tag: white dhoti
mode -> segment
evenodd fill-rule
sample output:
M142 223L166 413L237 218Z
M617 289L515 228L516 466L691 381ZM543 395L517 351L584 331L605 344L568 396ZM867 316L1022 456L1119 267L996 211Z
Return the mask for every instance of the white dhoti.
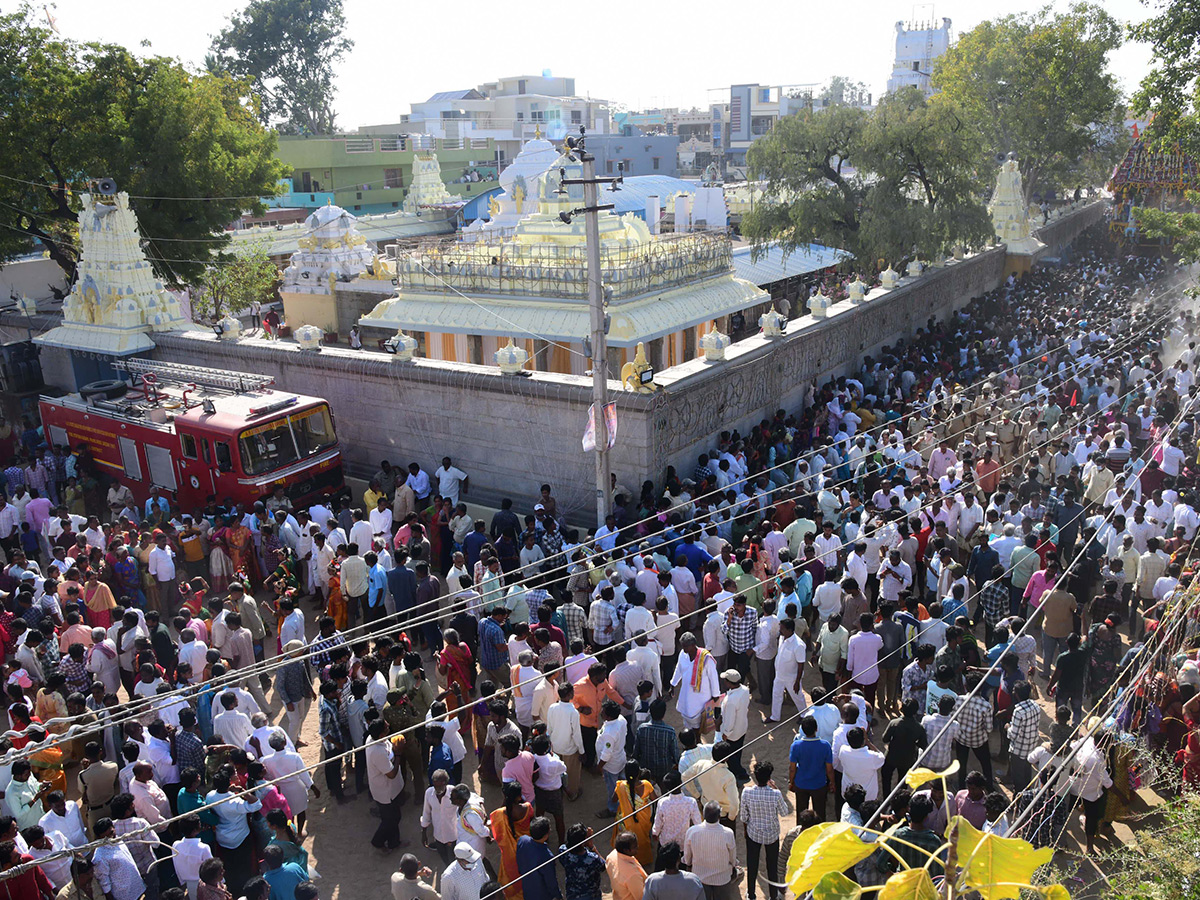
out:
M789 674L781 674L777 672L773 683L770 719L779 721L782 717L782 710L785 693L791 697L796 706L798 712L803 713L808 706L802 687L799 691L795 689L796 678L795 673Z

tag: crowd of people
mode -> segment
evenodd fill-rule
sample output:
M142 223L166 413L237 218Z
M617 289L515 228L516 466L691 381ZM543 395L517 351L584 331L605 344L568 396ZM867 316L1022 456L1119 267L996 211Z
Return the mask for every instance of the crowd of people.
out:
M866 360L854 374L814 384L800 409L781 410L745 433L721 433L693 468L629 490L613 478L612 516L594 532L570 528L548 484L523 517L507 499L488 521L468 513L469 475L446 456L435 470L382 463L364 493L295 510L283 490L248 508L211 498L203 509L181 510L157 490L139 504L127 486L104 479L86 449L45 448L37 428L22 432L3 475L0 643L4 652L8 766L0 766L0 877L14 898L315 900L320 889L306 849L310 796L341 805L369 797L377 852L403 851L390 887L395 898L574 900L661 898L783 897L789 847L803 829L837 818L868 839L895 824L895 843L854 867L860 885L878 885L903 861L920 866L941 847L948 816L1055 847L1078 810L1086 847L1132 803L1139 745L1184 761L1184 781L1200 783L1200 668L1140 667L1154 649L1182 649L1186 636L1163 618L1188 588L1197 527L1194 316L1159 298L1168 267L1151 258L1108 259L1095 250L1003 286ZM957 760L956 784L904 785L914 765L941 771ZM306 749L302 729L315 704L320 748Z

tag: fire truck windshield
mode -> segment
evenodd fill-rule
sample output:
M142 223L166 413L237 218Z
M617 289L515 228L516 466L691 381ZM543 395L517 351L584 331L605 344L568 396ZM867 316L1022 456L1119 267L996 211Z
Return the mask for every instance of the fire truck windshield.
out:
M304 460L334 445L337 441L328 405L322 404L316 407L273 420L243 431L239 437L239 445L243 470L246 474L255 475L266 473Z

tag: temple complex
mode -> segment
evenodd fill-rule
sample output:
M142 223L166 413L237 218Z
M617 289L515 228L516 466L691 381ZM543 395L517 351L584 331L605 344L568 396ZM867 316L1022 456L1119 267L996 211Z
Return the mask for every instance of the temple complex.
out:
M334 285L339 281L349 281L375 265L376 257L357 228L355 217L338 206L328 205L313 212L305 221L305 235L298 240L299 249L292 255L290 263L283 272L283 280L280 290L287 322L295 326L310 324L328 331L337 331L337 317Z
M564 154L539 175L518 171L509 183L509 221L520 216L529 195L536 197L536 210L505 226L474 233L473 238L429 245L412 252L399 252L396 259L397 292L358 321L377 338L402 330L416 338L421 356L459 362L492 362L493 354L512 339L525 347L529 369L579 375L591 367L583 345L590 332L586 271L585 219L571 212L584 204L580 185L562 186L562 180L582 177L582 166L573 156ZM657 236L641 218L605 211L599 217L601 267L609 314L610 369L617 370L632 359L638 342L644 342L655 369L694 360L701 353L699 340L721 318L769 302L769 294L733 274L730 240L723 230Z
M112 376L104 360L147 352L154 348L151 332L197 330L176 299L156 276L142 248L138 222L125 191L109 195L83 194L78 220L81 249L74 286L62 304L63 324L33 339L39 345L71 351L77 376L89 381Z

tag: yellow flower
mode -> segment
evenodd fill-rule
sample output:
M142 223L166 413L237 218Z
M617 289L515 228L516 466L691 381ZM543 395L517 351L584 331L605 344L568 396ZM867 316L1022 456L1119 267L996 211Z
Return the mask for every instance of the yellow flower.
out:
M928 782L940 778L945 779L959 771L960 765L957 759L952 761L948 768L941 772L937 772L926 768L917 768L909 770L904 780L906 785L914 790Z
M955 816L948 825L946 834L949 838L957 826L957 860L965 886L978 891L984 900L1016 900L1020 895L1020 886L1028 886L1036 869L1052 860L1054 852L1052 848L1035 849L1026 841L1015 838L1003 838L994 834L981 832L960 816ZM1061 895L1049 895L1046 900L1062 900Z
M862 841L849 824L838 822L825 822L807 829L799 835L793 844L788 860L787 873L788 884L797 895L812 890L825 874L833 872L843 872L869 856L876 848L875 844Z
M917 868L898 872L892 875L879 891L877 900L938 900L938 894L927 869Z

